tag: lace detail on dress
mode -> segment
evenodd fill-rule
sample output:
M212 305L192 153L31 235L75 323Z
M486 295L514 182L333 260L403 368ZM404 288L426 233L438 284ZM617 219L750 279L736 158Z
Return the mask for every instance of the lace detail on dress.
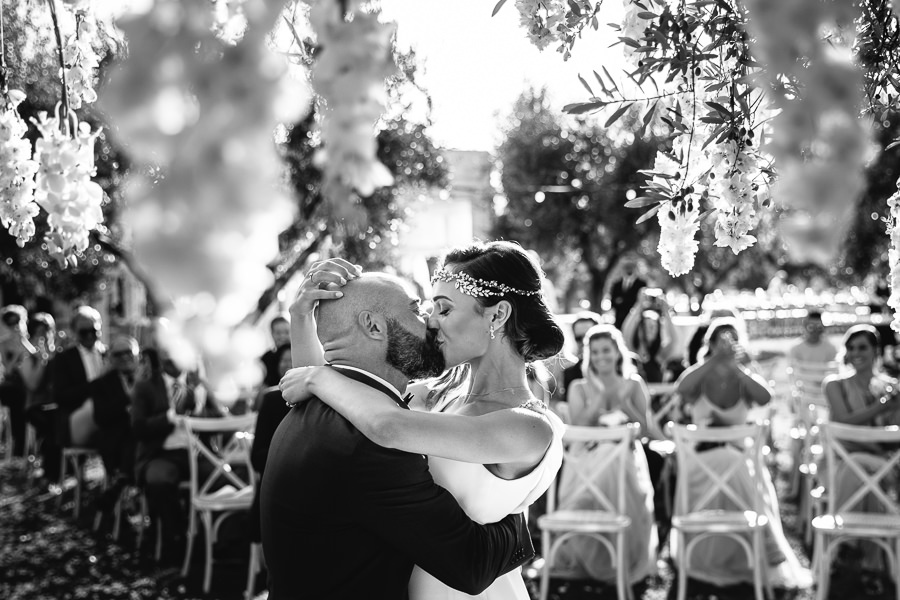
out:
M523 408L531 410L543 414L547 409L547 405L543 402L537 398L533 398L525 401L519 405L519 408Z

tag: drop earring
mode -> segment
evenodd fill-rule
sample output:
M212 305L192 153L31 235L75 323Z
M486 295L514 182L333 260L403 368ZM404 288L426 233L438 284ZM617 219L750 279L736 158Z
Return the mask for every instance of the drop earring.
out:
M490 339L495 339L495 329L493 325L491 325L489 329Z

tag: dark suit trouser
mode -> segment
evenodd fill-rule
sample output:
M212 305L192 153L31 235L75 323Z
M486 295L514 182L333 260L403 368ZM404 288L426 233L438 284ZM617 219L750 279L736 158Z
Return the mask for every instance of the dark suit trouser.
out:
M58 409L54 408L47 409L41 405L31 407L26 415L35 430L45 476L52 482L58 481L60 473L61 455L61 448L57 441L56 431L57 427L57 415Z

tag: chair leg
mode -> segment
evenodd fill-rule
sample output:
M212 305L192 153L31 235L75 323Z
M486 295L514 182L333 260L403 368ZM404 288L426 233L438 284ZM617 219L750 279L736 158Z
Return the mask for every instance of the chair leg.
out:
M74 471L76 482L74 493L75 494L74 517L77 521L80 515L81 503L81 496L83 481L83 477L84 461L76 456L74 459Z
M552 560L552 556L550 556L551 538L551 533L546 530L542 532L542 540L544 563L541 572L540 595L540 600L547 600L549 593L549 587L550 571Z
M259 548L260 544L251 541L250 550L250 558L248 572L247 588L245 594L246 600L252 600L254 595L256 576L259 570Z
M628 591L628 583L625 576L626 570L624 546L624 532L619 531L616 535L616 568L617 594L619 600L629 600L630 595Z
M816 562L818 569L816 596L817 600L827 600L830 575L830 543L825 538L823 534L816 532L816 545L818 550L816 553Z
M156 541L155 545L154 558L157 563L161 560L162 552L163 534L162 521L157 517L156 536Z
M65 450L61 450L60 472L59 485L59 494L57 498L57 510L61 510L65 483L67 472L68 456Z
M189 510L189 523L187 535L185 557L181 573L183 577L187 576L189 570L190 562L192 555L194 540L196 533L196 526L195 522L196 514L192 506Z
M203 589L204 593L208 593L210 588L211 583L213 556L213 548L215 532L212 522L212 514L208 511L202 511L201 518L204 526L206 553L205 560L204 583Z
M674 529L676 544L680 554L678 562L678 579L677 600L686 600L688 572L687 568L688 558L684 536L680 529Z

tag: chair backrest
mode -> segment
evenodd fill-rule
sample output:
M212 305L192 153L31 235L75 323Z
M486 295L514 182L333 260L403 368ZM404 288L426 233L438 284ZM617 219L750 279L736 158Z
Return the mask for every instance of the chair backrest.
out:
M895 478L897 469L900 464L900 426L883 427L856 426L830 422L822 424L822 437L827 464L828 513L834 515L853 512L856 505L866 497L873 499L889 514L900 516L900 505L895 493L890 493L891 487L896 493L897 487ZM837 482L837 468L842 464L859 479L859 486L838 505ZM871 456L847 446L851 444L879 444L881 451L876 462L868 465L863 463L866 456Z
M625 483L625 470L634 467L629 465L628 458L633 449L634 438L639 428L635 423L612 427L567 426L563 439L564 446L563 463L560 477L565 471L565 477L573 477L575 484L558 506L558 510L566 510L575 499L582 497L585 491L601 508L596 510L617 514L624 514L626 506ZM616 485L616 498L610 498L596 483L604 478L610 469L615 469ZM547 505L548 513L557 510L557 484L549 487ZM599 444L603 444L605 450L602 454L588 451Z
M677 463L677 488L679 496L678 506L683 514L711 509L713 500L722 496L729 498L735 505L738 512L749 511L762 512L764 508L762 471L765 467L761 458L767 424L758 423L728 427L699 427L695 425L674 425L673 430ZM735 450L736 460L720 472L709 465L697 447L702 444L723 444ZM693 470L704 474L707 481L702 494L696 494L692 500L689 488ZM736 486L744 470L748 470L755 483L755 493L749 496Z
M190 489L192 498L210 493L224 485L231 485L238 491L255 485L256 474L250 461L250 456L257 413L249 413L236 417L212 418L184 418L183 423L189 438L190 472ZM205 464L206 468L200 468Z
M826 401L823 390L823 381L829 375L837 373L840 367L835 361L824 363L816 362L792 361L788 369L791 385L791 393L795 401L801 408L810 404L825 405Z

